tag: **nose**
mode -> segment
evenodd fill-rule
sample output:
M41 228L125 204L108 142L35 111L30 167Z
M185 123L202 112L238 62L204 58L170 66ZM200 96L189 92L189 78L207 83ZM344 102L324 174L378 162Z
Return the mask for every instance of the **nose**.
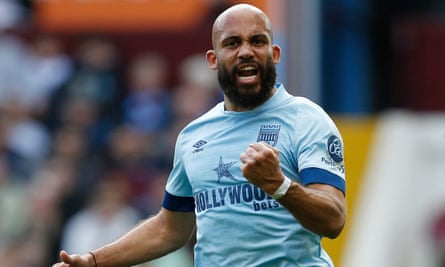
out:
M239 58L249 58L253 57L253 50L251 46L248 42L245 42L240 46L238 54Z

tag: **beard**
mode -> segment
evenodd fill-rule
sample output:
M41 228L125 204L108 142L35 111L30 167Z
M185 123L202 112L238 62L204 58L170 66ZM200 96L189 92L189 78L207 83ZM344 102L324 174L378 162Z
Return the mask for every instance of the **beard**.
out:
M222 65L218 63L218 81L226 97L235 105L242 108L251 108L259 106L271 97L273 88L274 88L276 80L276 69L271 57L269 57L265 66L251 60L245 60L236 65L232 68L231 72ZM256 63L258 67L258 73L261 77L260 84L260 91L255 93L249 93L250 90L244 90L248 92L243 92L236 86L236 80L239 64ZM253 87L257 85L249 86L244 84L244 88L249 89L249 87Z

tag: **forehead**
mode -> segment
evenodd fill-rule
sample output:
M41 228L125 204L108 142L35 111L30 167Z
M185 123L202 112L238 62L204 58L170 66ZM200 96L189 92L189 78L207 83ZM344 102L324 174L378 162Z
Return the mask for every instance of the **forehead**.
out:
M267 35L271 39L270 33L271 29L267 19L263 14L255 12L244 11L240 10L241 11L232 12L220 17L215 23L214 28L214 37L216 42L219 42L227 38L234 36L245 37L247 38L254 35L263 34Z

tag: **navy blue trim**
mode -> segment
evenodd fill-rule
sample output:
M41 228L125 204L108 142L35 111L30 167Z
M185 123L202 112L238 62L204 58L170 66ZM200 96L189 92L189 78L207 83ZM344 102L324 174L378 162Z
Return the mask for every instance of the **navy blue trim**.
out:
M186 197L176 196L171 194L166 191L165 190L164 197L162 204L163 207L169 210L175 211L188 212L194 211L195 207L194 198L192 197Z
M345 193L346 187L345 181L343 178L328 171L323 169L313 167L311 168L307 168L302 170L301 173L302 184L305 185L318 183L321 184L327 184L335 187L342 191L344 193Z

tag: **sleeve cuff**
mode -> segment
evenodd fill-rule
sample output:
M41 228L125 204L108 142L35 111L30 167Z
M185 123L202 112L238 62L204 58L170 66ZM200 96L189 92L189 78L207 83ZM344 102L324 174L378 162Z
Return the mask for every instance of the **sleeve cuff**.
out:
M163 207L169 210L175 211L188 212L193 212L195 208L194 199L193 197L188 197L176 196L171 194L166 191L165 190L164 197L162 204Z
M305 185L317 183L322 184L327 184L337 188L338 189L345 193L346 189L345 179L326 170L318 168L307 168L302 170L300 174L301 174L302 184Z

